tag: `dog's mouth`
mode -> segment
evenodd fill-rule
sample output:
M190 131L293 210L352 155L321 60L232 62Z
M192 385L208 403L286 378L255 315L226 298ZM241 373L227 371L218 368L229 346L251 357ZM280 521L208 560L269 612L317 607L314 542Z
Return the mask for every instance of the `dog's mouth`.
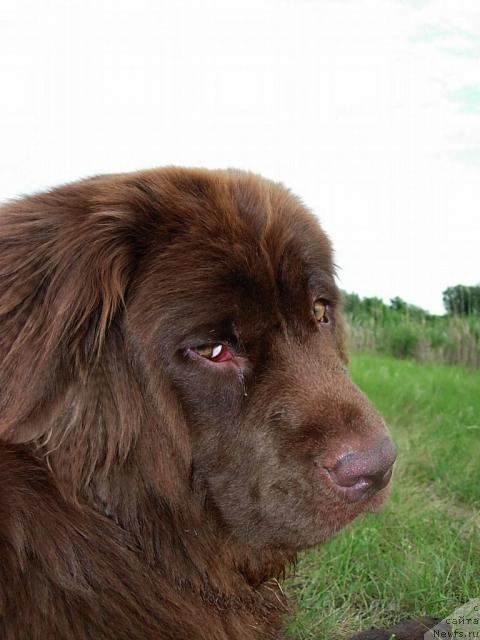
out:
M360 479L346 487L339 486L329 470L324 467L315 467L315 478L318 484L318 489L322 496L321 500L323 511L326 498L330 506L331 519L329 518L330 526L328 531L321 541L327 540L360 516L367 513L375 513L381 510L387 501L391 488L390 482L393 470L389 469L385 474L382 480L375 484L364 479Z

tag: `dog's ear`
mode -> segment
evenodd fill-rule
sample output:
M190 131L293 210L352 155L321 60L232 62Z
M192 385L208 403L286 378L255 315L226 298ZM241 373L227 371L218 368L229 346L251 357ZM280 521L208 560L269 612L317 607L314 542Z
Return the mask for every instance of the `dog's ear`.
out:
M15 424L16 440L23 425L44 422L75 380L80 381L100 358L109 327L122 311L126 291L136 264L138 249L135 240L137 220L131 208L117 204L109 206L94 197L96 181L87 182L68 186L11 203L0 210L0 319L2 327L0 341L0 435L5 438Z

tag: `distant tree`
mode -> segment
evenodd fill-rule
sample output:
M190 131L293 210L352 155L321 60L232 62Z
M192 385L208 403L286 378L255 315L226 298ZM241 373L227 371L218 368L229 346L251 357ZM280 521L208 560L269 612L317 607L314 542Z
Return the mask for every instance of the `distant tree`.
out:
M377 310L382 309L385 305L381 298L375 297L365 297L362 301L366 308L366 309L371 310Z
M377 297L367 297L362 299L362 304L366 312L371 316L378 320L384 317L387 307L381 299Z
M448 314L455 315L465 315L480 314L480 285L473 286L459 285L458 285L447 288L443 293L443 303Z
M353 293L342 292L343 294L344 308L345 312L353 315L358 313L361 309L362 305L360 295Z
M419 320L423 319L428 316L428 312L421 308L415 305L410 304L406 302L401 298L397 296L397 297L390 299L390 309L400 313L412 319Z
M396 311L406 312L408 304L401 298L397 296L390 300L390 308Z

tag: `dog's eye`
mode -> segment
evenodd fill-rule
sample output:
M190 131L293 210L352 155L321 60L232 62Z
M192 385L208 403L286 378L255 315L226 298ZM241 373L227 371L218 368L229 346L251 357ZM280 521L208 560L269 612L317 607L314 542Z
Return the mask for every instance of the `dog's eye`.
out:
M328 308L328 303L324 300L319 299L314 304L314 311L315 319L320 323L328 323L329 319L327 314Z
M198 346L192 349L199 355L205 358L215 362L223 362L227 360L231 359L232 355L226 346L222 344L207 344Z

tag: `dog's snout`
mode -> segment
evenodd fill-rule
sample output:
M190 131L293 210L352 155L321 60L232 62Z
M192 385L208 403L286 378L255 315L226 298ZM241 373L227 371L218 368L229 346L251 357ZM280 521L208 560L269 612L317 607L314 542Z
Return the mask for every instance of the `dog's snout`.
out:
M391 477L396 456L396 447L389 437L385 436L378 445L370 449L354 451L341 456L331 468L326 467L332 481L345 497L350 501L355 502L385 487L388 483Z

